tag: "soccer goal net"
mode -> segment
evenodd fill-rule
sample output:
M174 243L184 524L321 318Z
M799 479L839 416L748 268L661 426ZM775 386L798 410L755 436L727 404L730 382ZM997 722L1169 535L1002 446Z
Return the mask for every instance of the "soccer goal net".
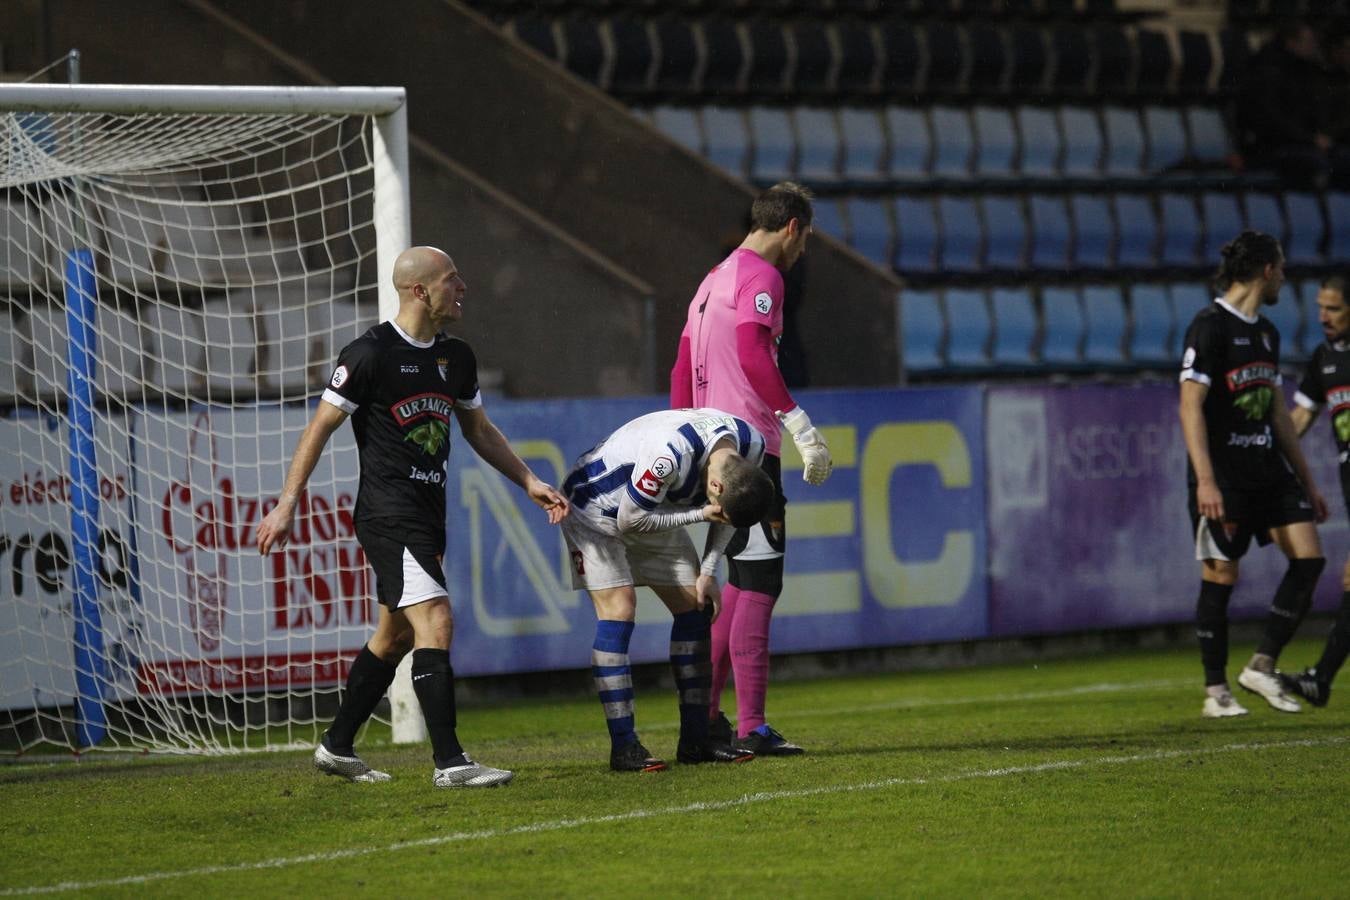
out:
M393 300L379 277L408 239L405 115L402 88L247 88L0 85L0 584L0 754L45 747L218 752L309 743L377 615L369 574L352 528L358 462L349 428L336 434L300 503L295 534L285 551L259 557L255 529L268 510L337 350L381 318Z

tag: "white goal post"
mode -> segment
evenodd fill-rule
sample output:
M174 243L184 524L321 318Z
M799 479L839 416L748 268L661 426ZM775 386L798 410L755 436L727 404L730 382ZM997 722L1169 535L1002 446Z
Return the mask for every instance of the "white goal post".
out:
M338 348L398 309L388 272L410 239L405 91L390 87L256 87L0 84L0 568L0 755L42 748L223 752L311 743L375 618L373 587L350 525L358 465L348 429L336 435L301 502L296 534L286 551L260 559L250 537L278 491L289 459ZM417 738L420 726L408 693L396 732L395 740Z

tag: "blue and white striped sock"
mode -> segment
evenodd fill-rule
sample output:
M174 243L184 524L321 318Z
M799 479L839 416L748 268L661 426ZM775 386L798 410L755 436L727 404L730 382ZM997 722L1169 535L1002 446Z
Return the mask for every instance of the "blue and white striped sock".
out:
M637 737L634 729L633 692L630 661L628 650L635 623L615 620L598 620L592 652L592 671L594 683L603 707L613 747L617 748L636 741Z
M703 743L708 737L708 712L711 689L710 622L706 615L697 609L673 616L671 632L670 659L678 692L681 724L680 743Z

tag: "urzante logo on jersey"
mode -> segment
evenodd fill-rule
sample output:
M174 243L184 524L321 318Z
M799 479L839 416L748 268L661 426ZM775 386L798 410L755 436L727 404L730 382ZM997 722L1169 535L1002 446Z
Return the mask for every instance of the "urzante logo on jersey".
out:
M1267 417L1274 394L1273 388L1277 374L1275 367L1267 362L1254 362L1238 367L1225 375L1228 388L1234 395L1233 403L1252 421L1262 421Z
M675 470L674 462L670 458L663 456L653 461L646 471L638 479L635 486L640 493L651 499L655 499L660 495L664 482Z
M395 403L390 409L396 422L405 428L417 420L427 418L431 420L418 425L406 434L405 439L414 443L430 456L435 456L448 441L449 433L448 422L454 402L444 395L427 393L414 396Z

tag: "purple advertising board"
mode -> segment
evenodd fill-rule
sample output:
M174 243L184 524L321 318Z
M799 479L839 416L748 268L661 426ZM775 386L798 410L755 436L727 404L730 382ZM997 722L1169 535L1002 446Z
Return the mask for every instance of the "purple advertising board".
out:
M1172 382L1153 385L1043 385L989 389L986 410L990 623L992 635L1020 635L1192 621L1199 579L1187 509L1186 452L1177 414L1178 388ZM1303 448L1333 515L1319 530L1329 565L1318 586L1316 608L1334 608L1340 594L1338 573L1347 548L1346 511L1340 499L1335 453L1323 419L1303 441ZM1242 562L1241 578L1230 605L1231 615L1250 618L1263 614L1285 569L1285 558L1276 548L1254 546Z

